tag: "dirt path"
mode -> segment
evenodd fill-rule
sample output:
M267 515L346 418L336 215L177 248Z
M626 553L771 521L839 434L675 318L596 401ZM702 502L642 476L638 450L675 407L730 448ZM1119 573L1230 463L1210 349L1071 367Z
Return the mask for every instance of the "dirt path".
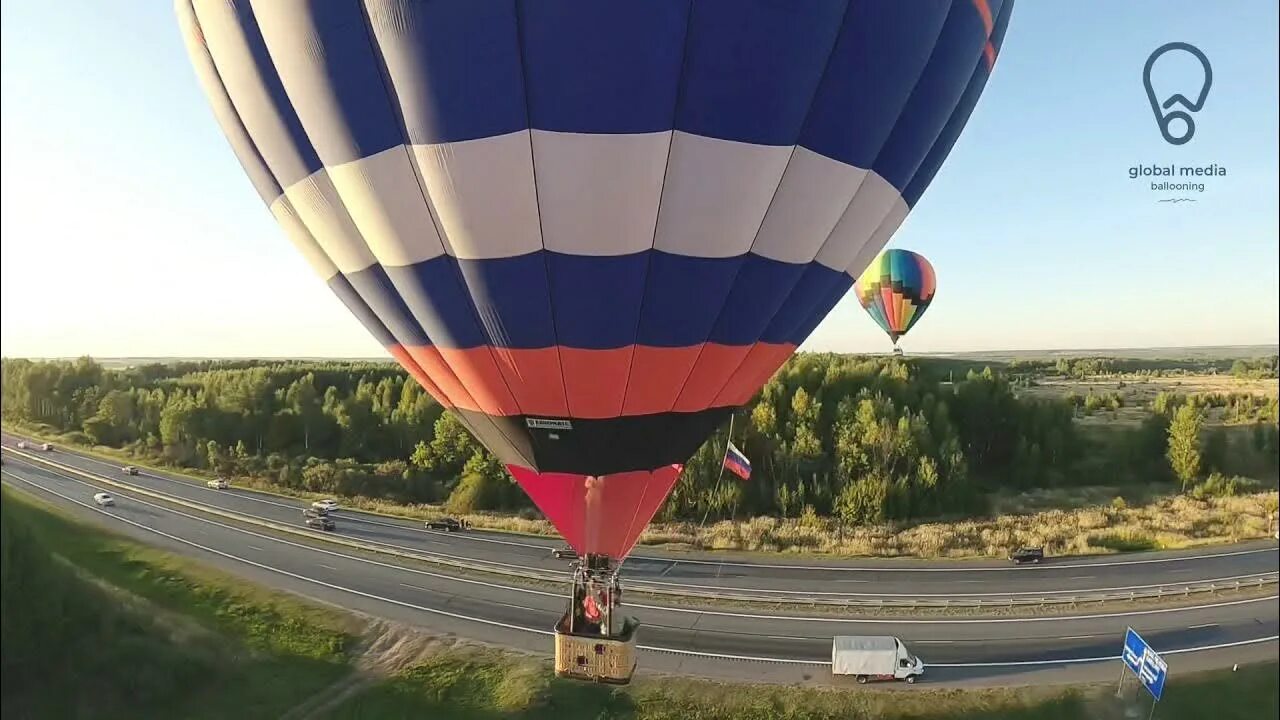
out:
M434 635L400 624L367 617L369 623L358 648L353 670L325 689L311 696L281 716L281 720L309 720L322 718L345 701L368 687L406 668L419 663L427 657L460 644L459 640Z

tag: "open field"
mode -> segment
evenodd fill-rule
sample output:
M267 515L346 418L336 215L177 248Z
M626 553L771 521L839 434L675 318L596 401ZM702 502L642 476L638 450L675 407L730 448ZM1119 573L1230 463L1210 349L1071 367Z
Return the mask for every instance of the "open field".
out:
M1136 424L1149 415L1151 404L1159 393L1178 393L1186 395L1217 393L1225 394L1242 393L1275 398L1280 391L1280 379L1244 379L1223 375L1191 375L1168 377L1156 377L1126 374L1114 376L1083 378L1051 377L1037 380L1035 385L1018 389L1023 396L1060 399L1073 393L1080 396L1117 394L1122 398L1123 407L1116 411L1098 411L1088 416L1081 415L1078 419L1083 425L1115 423ZM1209 423L1221 422L1224 410L1220 408L1210 408L1207 419Z
M962 352L918 353L924 357L947 357L970 360L987 360L999 362L1007 362L1017 360L1054 360L1066 358L1099 357L1150 360L1181 359L1191 360L1246 359L1265 357L1280 354L1280 345L1258 345L1163 347L1092 349L1085 348L1065 349L970 351Z
M5 647L5 718L68 716L66 702L92 698L75 708L74 717L170 718L175 717L394 718L443 717L478 720L610 718L643 720L888 718L925 720L1122 718L1131 709L1146 710L1145 698L1115 700L1112 684L991 689L828 688L727 683L643 674L627 688L609 688L553 678L547 661L310 604L295 597L252 586L223 573L73 521L39 503L5 491L6 591L31 590L31 571L50 564L12 564L22 552L55 553L80 576L57 597L88 595L98 610L128 615L139 631L124 642L135 657L122 656L115 636L87 638L76 659L99 659L92 682L71 687L49 672L14 693L8 626ZM1232 671L1182 675L1171 680L1159 716L1172 719L1211 717L1231 720L1275 717L1278 703L1277 666L1271 662ZM14 553L19 526L40 542ZM32 633L52 632L57 623L25 623ZM148 692L158 680L169 681L167 695ZM81 688L108 689L108 693L86 695ZM126 688L130 694L111 695L110 688Z

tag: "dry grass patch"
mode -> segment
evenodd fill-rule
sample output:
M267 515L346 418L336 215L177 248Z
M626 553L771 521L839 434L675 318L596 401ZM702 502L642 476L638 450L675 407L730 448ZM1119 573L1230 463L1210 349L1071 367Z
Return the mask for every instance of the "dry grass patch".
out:
M673 541L692 547L765 552L816 552L845 555L944 557L1001 557L1018 545L1043 545L1048 553L1059 555L1177 548L1265 537L1268 533L1268 515L1276 509L1276 491L1234 497L1199 499L1183 496L1161 497L1140 505L1116 502L1110 492L1101 492L1106 503L1064 510L1056 509L962 521L862 527L841 530L832 519L803 520L763 517L742 521L721 521L702 528L688 524L655 524L642 536L641 543L658 545Z

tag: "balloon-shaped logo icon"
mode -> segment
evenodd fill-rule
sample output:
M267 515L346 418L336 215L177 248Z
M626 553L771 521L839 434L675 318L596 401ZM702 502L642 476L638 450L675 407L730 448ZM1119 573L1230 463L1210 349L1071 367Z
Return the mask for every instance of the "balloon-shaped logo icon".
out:
M1192 114L1202 109L1212 85L1212 69L1208 59L1201 50L1191 44L1183 42L1170 42L1159 47L1150 55L1145 64L1143 72L1143 81L1149 102L1162 135L1167 142L1174 145L1181 145L1190 141L1196 132ZM1191 101L1183 93L1175 93L1162 101L1158 99L1152 81L1152 71L1157 61L1163 56L1173 52L1181 52L1189 54L1198 60L1203 69L1203 80L1195 100ZM1180 120L1185 126L1185 133L1177 136L1170 130L1173 120ZM1166 112L1178 104L1183 108Z

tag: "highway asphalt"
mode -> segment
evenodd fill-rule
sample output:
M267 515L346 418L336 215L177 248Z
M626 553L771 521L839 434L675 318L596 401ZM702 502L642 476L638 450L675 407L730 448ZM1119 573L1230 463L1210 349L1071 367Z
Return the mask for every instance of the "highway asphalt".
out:
M1220 548L1159 553L1047 559L1044 564L1016 566L1000 561L841 560L756 557L724 553L668 553L641 547L623 566L625 581L668 589L729 590L825 597L996 598L1137 591L1155 586L1186 582L1247 580L1280 569L1280 555L1275 541L1261 541ZM568 573L569 561L553 559L550 549L563 545L555 539L479 531L449 532L427 530L421 521L394 518L344 509L335 514L341 536L386 544L407 550L511 568L527 568ZM117 463L57 448L48 459L121 482L255 518L299 525L304 501L244 489L214 490L179 476L142 469L138 476L124 475ZM2 444L12 447L18 439L5 433Z
M1159 650L1173 653L1170 667L1188 669L1276 657L1280 620L1274 593L1262 598L1210 597L1184 608L1115 607L1103 613L1011 618L968 617L928 618L802 618L764 612L717 611L628 604L627 611L641 620L642 665L649 670L780 681L822 680L829 677L823 665L828 658L833 634L889 634L898 636L927 663L929 681L974 683L1047 682L1114 677L1117 663L1080 661L1116 657L1125 628L1131 625ZM75 475L32 466L6 452L4 482L139 539L211 563L247 578L368 613L482 641L546 654L551 646L549 630L566 607L559 593L503 586L501 582L453 577L437 571L376 560L337 546L294 540L179 509ZM1207 559L1185 559L1141 565L1158 576L1161 568L1217 571ZM117 497L115 508L97 508L90 497L101 489ZM891 573L906 588L937 573ZM1024 575L1022 571L965 570L1007 577ZM1225 556L1229 558L1269 557L1274 569L1275 552ZM206 497L232 498L240 494L210 491ZM1216 649L1184 654L1176 651L1207 647ZM838 575L865 571L823 569ZM356 525L342 513L343 529ZM779 577L769 574L751 576L757 581ZM436 536L422 532L419 542ZM787 569L779 573L819 572ZM295 523L300 512L289 510ZM239 501L261 503L261 498Z

